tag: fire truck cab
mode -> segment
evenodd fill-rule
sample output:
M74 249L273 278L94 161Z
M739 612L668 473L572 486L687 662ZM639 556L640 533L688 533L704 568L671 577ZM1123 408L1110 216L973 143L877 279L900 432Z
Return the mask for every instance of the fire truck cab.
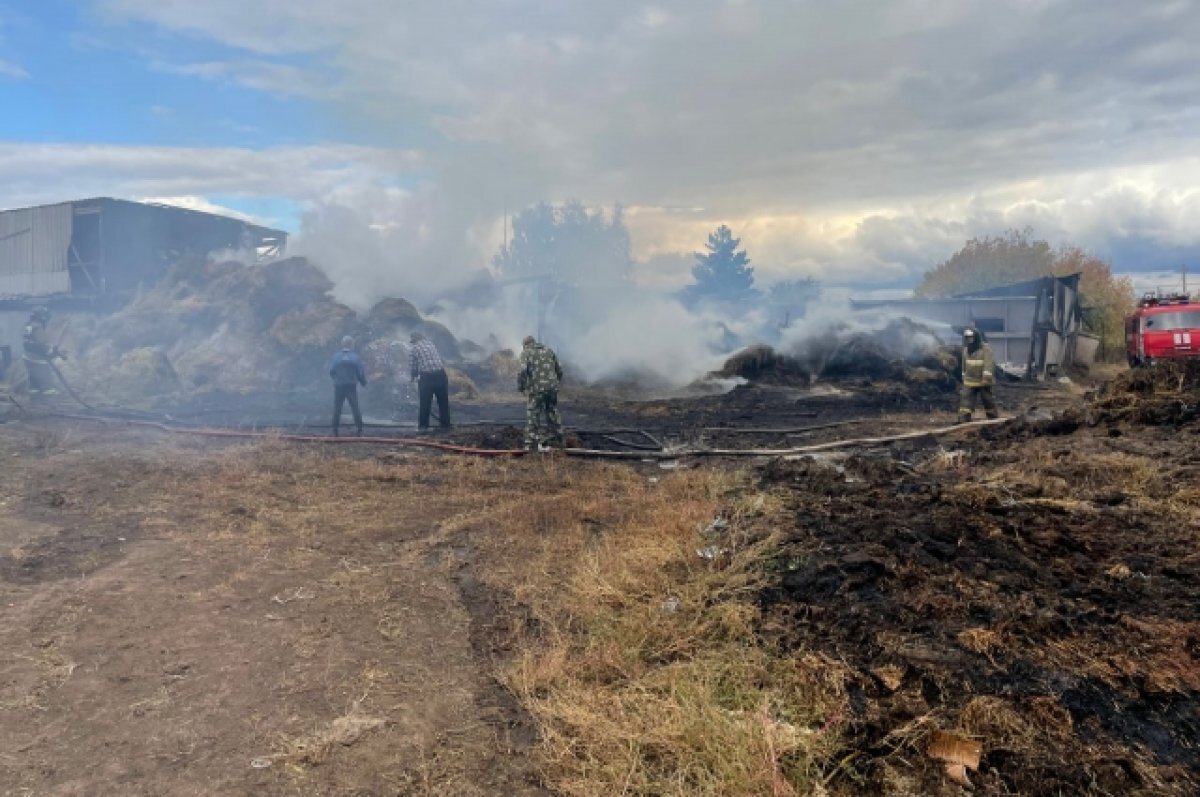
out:
M1178 294L1169 296L1148 295L1139 300L1136 311L1126 318L1126 337L1128 361L1131 367L1150 365L1161 358L1200 357L1200 300L1193 300L1190 296Z

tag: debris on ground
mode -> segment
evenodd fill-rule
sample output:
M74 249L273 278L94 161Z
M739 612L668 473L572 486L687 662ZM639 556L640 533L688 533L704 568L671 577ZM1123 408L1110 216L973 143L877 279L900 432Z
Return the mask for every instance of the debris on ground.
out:
M776 522L786 540L776 553L778 575L761 596L765 638L789 651L821 650L853 667L849 697L854 714L846 751L861 762L859 793L889 793L902 780L921 793L936 794L944 777L964 786L969 780L985 794L1195 794L1200 758L1192 741L1200 726L1200 562L1197 558L1200 493L1176 488L1197 478L1195 444L1154 440L1112 451L1109 435L1076 424L1070 444L1061 442L1063 430L1033 423L1017 435L979 436L952 459L937 449L917 447L905 455L916 467L901 467L892 456L847 458L844 468L862 478L849 481L828 463L806 460L770 463L762 473L764 487L782 492L790 509L790 523ZM978 769L960 755L966 746L945 736L981 742ZM923 749L945 766L923 768L911 753Z
M957 390L960 365L956 348L939 346L935 335L925 328L906 319L896 319L880 330L872 332L855 331L845 327L823 330L821 335L794 340L785 351L763 344L748 347L732 355L713 376L719 378L741 378L757 384L806 386L818 381L878 390L890 384L897 390L914 396L953 392Z
M1175 360L1163 360L1152 365L1129 369L1104 386L1088 406L1088 417L1093 424L1125 421L1149 425L1177 425L1195 419L1200 411L1200 358L1182 358Z

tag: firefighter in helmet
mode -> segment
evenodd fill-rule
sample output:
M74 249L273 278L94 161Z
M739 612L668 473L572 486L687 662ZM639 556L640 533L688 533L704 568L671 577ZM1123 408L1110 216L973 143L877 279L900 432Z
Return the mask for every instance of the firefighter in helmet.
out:
M36 399L56 395L57 391L54 370L51 364L55 358L65 359L65 355L60 352L57 347L50 344L47 335L47 325L50 319L50 310L42 305L33 309L23 332L23 360L27 371L30 397Z
M995 380L995 366L994 355L990 346L976 329L968 327L963 331L962 386L958 416L959 422L970 422L976 405L981 400L988 419L994 419L998 417L997 409L992 390Z

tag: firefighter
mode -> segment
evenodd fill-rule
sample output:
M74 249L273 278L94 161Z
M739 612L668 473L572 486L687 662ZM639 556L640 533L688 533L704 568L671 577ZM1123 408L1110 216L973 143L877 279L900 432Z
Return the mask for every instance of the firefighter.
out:
M963 333L962 387L958 415L959 422L967 422L971 421L977 401L982 401L987 418L994 419L998 417L997 409L992 390L995 380L995 365L994 356L989 344L984 341L981 334L973 328L966 328Z
M523 342L523 349L520 359L521 370L518 375L518 388L527 397L527 411L525 437L525 448L532 452L540 450L544 442L552 441L560 445L564 443L562 425L557 406L559 385L563 377L563 372L556 355L552 349L537 342L533 336L527 336Z
M49 343L47 335L47 326L51 315L49 309L43 306L37 306L33 310L23 332L23 360L27 371L30 397L36 400L57 395L55 372L52 363L54 359L66 359L65 355Z

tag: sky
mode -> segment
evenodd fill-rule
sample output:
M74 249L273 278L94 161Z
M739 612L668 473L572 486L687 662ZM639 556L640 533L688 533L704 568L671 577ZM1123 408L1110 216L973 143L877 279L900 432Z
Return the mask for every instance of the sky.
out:
M1118 272L1163 275L1200 257L1200 0L1100 0L572 0L279 0L0 0L0 208L100 195L165 201L239 214L298 233L346 280L356 275L354 263L404 261L406 277L446 286L486 266L503 236L504 216L538 201L577 198L591 205L625 207L642 283L669 287L686 280L691 257L714 227L727 223L747 248L760 281L812 276L831 286L902 289L971 238L1029 226L1040 239L1081 246L1111 261Z

